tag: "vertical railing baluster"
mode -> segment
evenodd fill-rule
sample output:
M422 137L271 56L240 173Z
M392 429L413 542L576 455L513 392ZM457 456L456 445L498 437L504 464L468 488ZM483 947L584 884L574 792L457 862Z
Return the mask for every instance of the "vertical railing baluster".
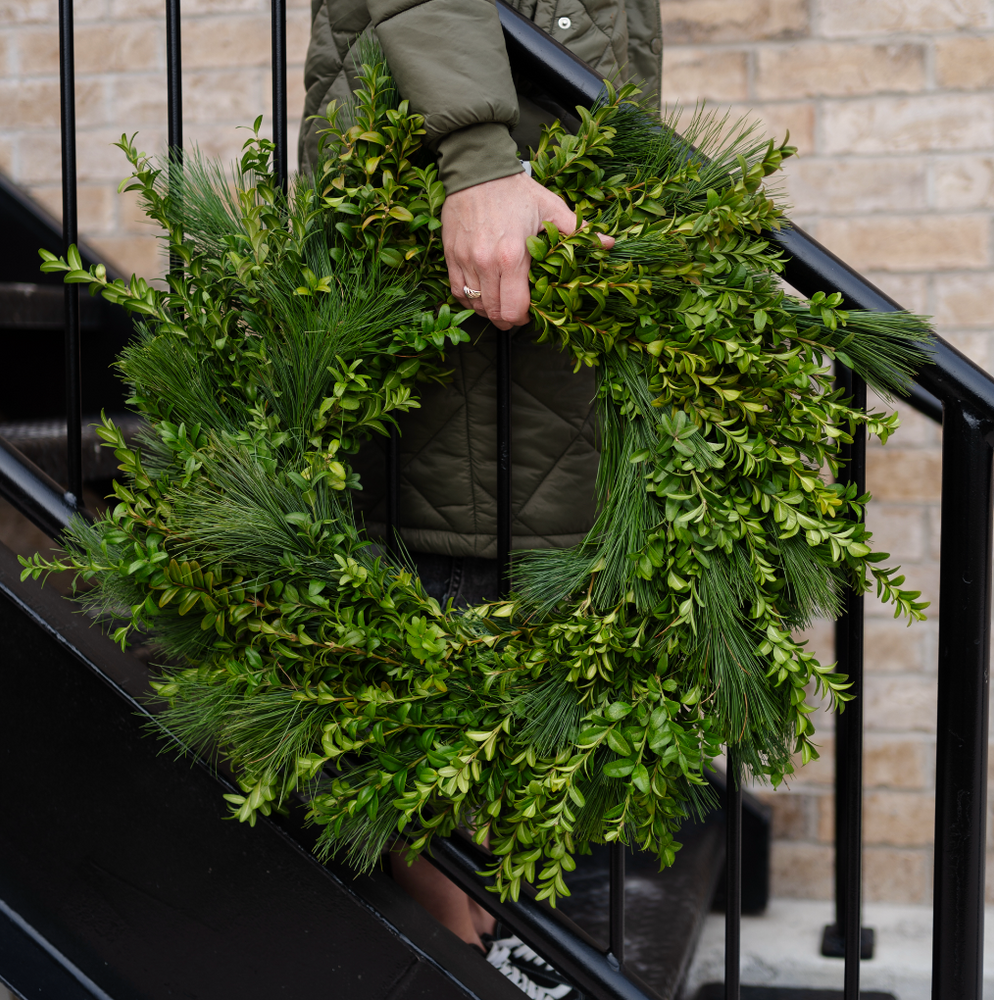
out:
M992 427L989 420L980 421L959 402L947 402L943 413L939 647L938 670L932 998L936 1000L981 1000L983 994L985 868L992 545Z
M167 140L170 159L181 160L183 144L182 58L181 49L181 7L180 0L166 0L166 54L167 76Z
M497 501L497 551L500 597L506 597L510 589L510 559L512 522L511 495L510 415L511 409L510 386L510 332L498 331L497 336Z
M78 244L77 174L75 108L73 0L59 0L60 83L63 234L64 252L68 254L70 246ZM67 491L77 503L82 503L82 446L81 355L79 309L79 285L67 284L64 289L65 303L65 369L67 448Z
M849 677L853 699L835 718L835 782L834 795L835 817L835 924L824 929L821 954L832 957L846 957L848 990L858 990L859 959L873 957L874 932L861 926L861 890L863 675L863 598L847 589L841 614L835 625L835 647L838 670ZM851 445L842 445L838 481L844 485L855 483L857 496L865 492L866 437L864 428L858 428ZM858 408L866 408L866 384L846 367L836 363L836 383ZM856 907L855 926L850 925L848 917L852 905Z
M834 725L835 739L834 758L835 770L834 793L835 823L834 854L835 869L834 876L836 922L834 928L827 927L822 949L823 954L835 957L844 957L845 949L846 904L848 771L847 759L850 713L845 711L835 714ZM849 618L848 601L844 601L841 614L835 624L835 654L838 670L849 676ZM841 466L837 481L845 486L852 480L852 445L843 443L840 448ZM853 379L851 370L837 361L835 367L836 387L841 388L847 397L852 397Z
M742 804L741 775L737 750L728 746L726 760L725 818L726 822L726 891L725 914L725 1000L740 1000L741 905L742 831Z
M274 168L278 184L283 192L287 192L288 176L287 125L287 100L286 27L286 0L272 0L272 92L273 114Z
M848 676L852 698L844 708L849 717L846 730L845 777L846 790L845 889L845 922L843 930L845 945L844 1000L859 1000L860 965L862 946L861 903L862 869L862 780L864 599L850 590L846 595ZM855 429L852 443L849 481L856 484L856 496L862 496L866 489L866 429L862 425ZM854 373L852 377L852 406L858 410L866 410L866 382Z
M166 56L167 78L167 146L171 186L174 177L183 166L183 114L182 81L181 14L180 0L166 0ZM176 253L171 255L170 270L177 273L182 267L182 261ZM178 199L182 196L180 191L174 189L170 192L172 199Z
M844 929L846 925L846 892L847 772L847 755L850 712L843 711L835 713L834 724L835 745L834 752L835 777L834 792L834 857L835 865L834 878L836 922L833 928L827 928L821 954L836 957L844 956ZM835 654L837 669L840 673L850 674L848 654L849 621L846 601L843 612L835 623Z
M625 937L625 872L626 848L622 842L615 842L610 845L609 895L609 952L621 967L624 963Z

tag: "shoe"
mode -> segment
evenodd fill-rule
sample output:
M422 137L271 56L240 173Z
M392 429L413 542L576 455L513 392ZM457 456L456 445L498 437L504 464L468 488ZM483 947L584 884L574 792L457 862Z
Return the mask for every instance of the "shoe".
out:
M521 990L531 1000L583 1000L582 995L559 973L533 950L516 936L494 937L484 934L483 939L487 949L486 960Z

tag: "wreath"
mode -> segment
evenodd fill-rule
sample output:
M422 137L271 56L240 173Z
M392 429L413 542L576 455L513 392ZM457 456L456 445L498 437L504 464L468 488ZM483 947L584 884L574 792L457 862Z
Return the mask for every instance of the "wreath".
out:
M44 267L131 311L138 333L117 364L148 427L133 448L106 417L99 433L121 461L111 508L94 523L73 522L64 557L23 559L25 577L69 568L90 584L79 598L112 625L122 647L133 630L154 634L169 663L153 686L168 704L160 722L188 747L225 755L242 789L227 796L234 816L250 823L298 795L320 830L318 849L369 868L392 838L403 833L412 857L462 824L490 847L495 890L516 898L525 879L554 903L577 854L593 842L623 841L673 864L681 820L709 803L704 772L727 745L753 775L777 782L815 756L809 694L842 709L848 682L792 636L816 615L838 616L844 588L876 592L911 621L926 607L872 548L861 514L868 497L836 483L841 447L859 426L886 441L897 415L859 411L832 385L829 361L839 359L883 393L905 390L930 334L921 317L841 310L838 294L793 299L778 282L782 261L763 234L783 221L763 181L795 150L757 137L752 127L698 110L685 134L637 102L637 88L612 89L594 109L580 108L577 134L553 124L531 156L533 176L576 208L577 231L567 237L550 225L529 241L532 321L538 336L596 369L602 450L596 485L600 514L586 539L574 548L516 553L511 597L463 610L440 606L422 587L410 563L367 538L352 512L350 459L369 435L387 434L397 415L416 408L419 384L446 378L447 352L469 338L450 297L439 234L444 191L419 117L400 99L381 56L369 54L351 107L329 106L319 169L281 193L258 119L232 175L196 154L179 161L152 161L125 136L120 143L134 170L122 188L139 192L146 214L163 227L172 264L165 288L108 279L102 265L84 271L74 247L63 260L43 251ZM602 249L597 233L616 236L614 250Z

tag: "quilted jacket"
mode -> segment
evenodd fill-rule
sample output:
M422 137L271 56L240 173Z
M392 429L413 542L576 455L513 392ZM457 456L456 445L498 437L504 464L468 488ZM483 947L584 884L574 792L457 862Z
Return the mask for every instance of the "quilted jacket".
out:
M312 0L312 35L305 68L306 95L299 150L302 170L314 165L317 155L317 125L307 120L334 99L345 103L355 83L354 51L362 35L375 32L403 96L425 117L428 142L438 152L440 175L448 193L522 171L519 154L535 143L549 113L514 85L494 0ZM496 375L494 361L497 330L474 320L468 327L474 341L450 353L453 381L421 392L421 408L401 420L400 532L410 550L456 556L496 557ZM514 548L563 547L580 541L593 523L597 448L592 406L596 383L589 368L574 374L570 360L551 346L534 344L528 328L516 330L512 343L512 491ZM512 4L608 78L641 81L647 93L658 92L662 49L659 0L511 0ZM355 502L373 536L383 530L383 451L375 443L360 455L357 464L364 487Z

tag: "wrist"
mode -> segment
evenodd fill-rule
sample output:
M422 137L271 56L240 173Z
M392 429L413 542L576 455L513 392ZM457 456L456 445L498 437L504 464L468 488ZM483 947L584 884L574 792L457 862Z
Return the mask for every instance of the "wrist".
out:
M452 132L439 143L439 175L448 195L482 183L523 172L524 168L518 158L516 145L507 127L501 123L483 122Z

